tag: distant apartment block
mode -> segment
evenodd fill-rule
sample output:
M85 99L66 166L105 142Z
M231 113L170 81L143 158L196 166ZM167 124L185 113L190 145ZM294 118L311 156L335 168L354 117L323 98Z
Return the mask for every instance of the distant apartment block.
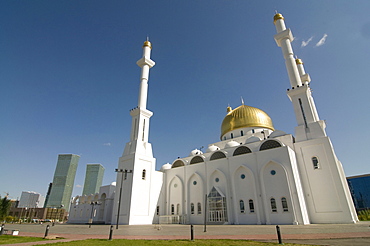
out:
M87 164L86 168L86 172L84 186L82 195L89 195L94 194L99 192L99 188L103 185L102 184L105 168L100 164Z
M45 198L40 194L35 192L29 191L23 191L20 198L18 206L18 208L41 208L44 206Z
M370 174L366 174L364 175L359 175L355 176L347 177L347 180L356 209L356 210L360 210L369 209L370 207Z
M78 163L80 156L72 154L58 154L58 160L54 176L50 194L48 198L47 203L45 207L50 208L63 208L69 211L69 209L74 183Z

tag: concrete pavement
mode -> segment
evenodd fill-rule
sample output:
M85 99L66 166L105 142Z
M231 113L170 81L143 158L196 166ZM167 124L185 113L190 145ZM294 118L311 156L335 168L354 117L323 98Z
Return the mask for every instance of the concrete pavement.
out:
M287 243L289 242L293 243L323 245L370 245L370 222L360 222L356 224L323 224L301 225L280 225L283 242ZM194 225L194 239L244 239L262 241L277 242L276 225L207 225L205 233L203 225ZM119 225L119 229L113 228L113 239L190 239L190 225ZM54 226L50 226L49 235L66 238L58 241L63 241L80 240L92 238L109 239L110 225L94 225L90 228L86 225L57 224ZM19 230L19 236L26 236L43 237L45 233L46 224L41 225L37 224L6 224L4 229L13 230ZM38 243L24 244L17 245L33 245L45 243L49 243L52 241L43 241Z

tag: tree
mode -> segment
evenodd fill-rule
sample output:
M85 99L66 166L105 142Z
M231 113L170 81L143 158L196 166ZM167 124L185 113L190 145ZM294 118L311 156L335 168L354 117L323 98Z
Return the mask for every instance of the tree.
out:
M8 200L6 195L3 199L0 195L0 221L3 221L5 218L9 213L10 208L11 204L11 202L9 198Z

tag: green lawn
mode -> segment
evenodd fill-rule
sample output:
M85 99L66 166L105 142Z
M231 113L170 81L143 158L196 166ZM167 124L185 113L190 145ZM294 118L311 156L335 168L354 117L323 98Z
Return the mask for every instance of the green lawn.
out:
M113 246L123 245L148 246L185 245L216 246L237 246L241 245L245 246L275 246L280 244L276 243L267 243L244 240L230 240L226 239L222 240L208 240L203 239L191 241L189 240L137 240L115 239L111 241L104 239L90 239L86 240L82 240L67 242L52 242L42 245L55 246L93 246L97 245L102 246L108 245ZM0 244L13 244L20 243L41 241L46 239L34 237L27 237L7 235L2 235L0 238ZM298 244L283 244L286 246L300 245Z
M20 236L6 235L1 235L0 238L0 245L3 244L12 244L17 243L34 242L44 240L43 238L33 237L24 237Z
M258 242L243 240L226 240L228 239L222 240L203 240L203 239L191 241L189 240L133 240L119 239L115 239L111 241L99 239L89 239L89 240L66 242L67 243L60 243L44 244L50 246L56 246L60 245L67 246L90 246L97 245L102 246L109 245L113 246L117 245L124 245L131 246L129 245L139 246L143 245L148 246L161 246L172 245L170 246L177 245L189 245L212 246L237 246L241 245L245 246L276 246L280 244L274 243L268 243ZM299 244L283 244L286 246L290 246L297 245Z

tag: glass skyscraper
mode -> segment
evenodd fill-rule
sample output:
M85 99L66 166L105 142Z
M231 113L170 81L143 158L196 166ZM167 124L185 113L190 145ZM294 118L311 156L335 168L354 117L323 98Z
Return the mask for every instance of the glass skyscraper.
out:
M82 195L90 195L99 192L99 189L102 185L103 177L105 169L101 164L87 164L86 169L86 173L83 191Z
M365 174L367 175L361 175L349 177L347 177L347 180L352 196L356 209L357 210L369 209L370 207L370 174Z
M46 207L51 208L64 208L67 212L69 209L74 183L78 163L80 156L72 154L58 154L58 160L56 168L54 175L53 182L51 190L50 195L47 201Z

